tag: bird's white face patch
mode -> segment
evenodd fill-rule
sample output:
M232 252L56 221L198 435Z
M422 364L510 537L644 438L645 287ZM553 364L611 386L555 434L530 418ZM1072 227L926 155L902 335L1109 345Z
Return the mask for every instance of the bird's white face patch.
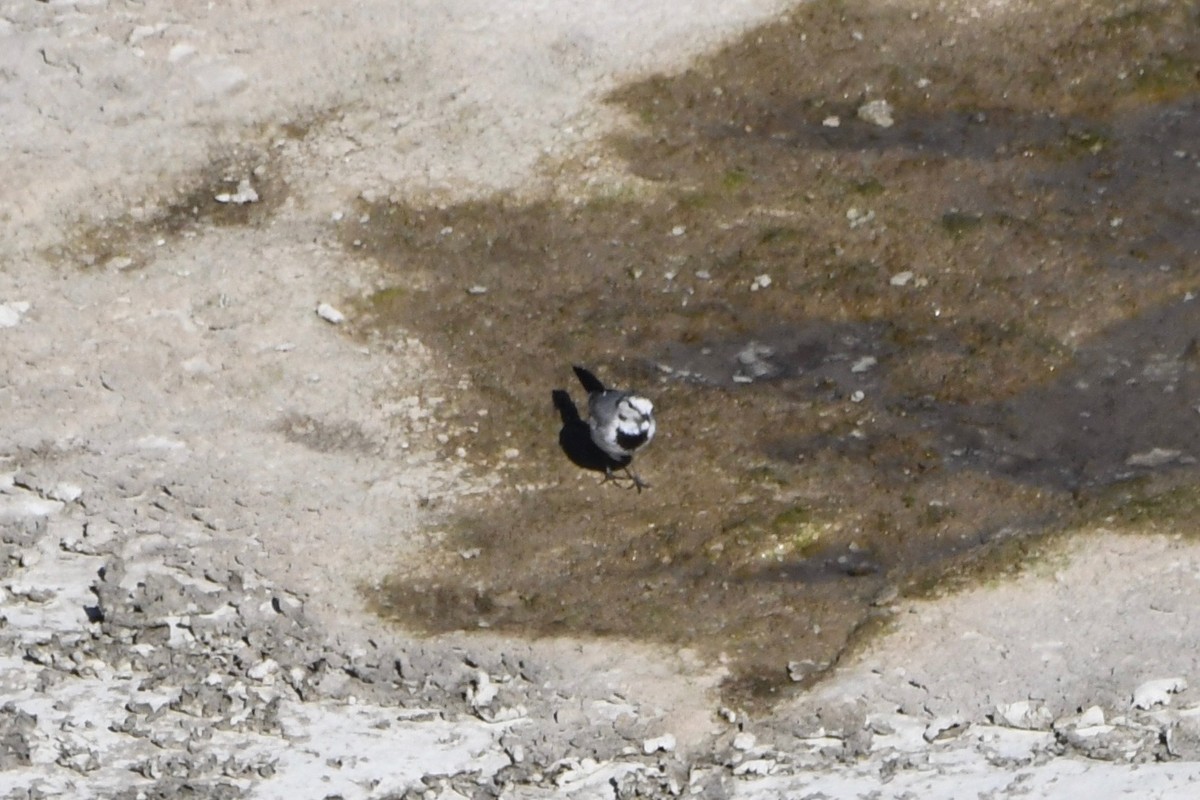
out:
M647 417L651 415L653 411L653 406L650 400L644 397L638 396L633 396L626 399L624 403L631 407L641 415Z
M653 407L651 401L643 397L637 396L631 396L620 401L617 408L616 428L620 433L631 436L643 434L652 429L654 424L652 414Z

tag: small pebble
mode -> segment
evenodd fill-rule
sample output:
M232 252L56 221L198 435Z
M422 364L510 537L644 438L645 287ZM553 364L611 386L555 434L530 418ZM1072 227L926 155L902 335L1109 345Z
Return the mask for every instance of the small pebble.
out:
M871 124L884 128L890 128L894 123L892 106L888 101L880 99L867 102L858 108L857 113L859 118Z
M1178 450L1157 447L1150 450L1130 455L1125 462L1127 466L1135 467L1156 468L1181 460L1182 452Z
M772 278L767 274L760 274L753 279L750 286L751 292L767 288L772 284Z
M936 719L927 726L923 733L923 738L929 743L955 737L961 734L969 727L969 723L957 717L942 717Z
M16 326L20 321L22 317L31 308L30 303L23 301L17 301L0 304L0 328L7 328Z
M754 748L756 744L756 738L752 733L746 732L741 732L736 735L733 740L732 745L734 749L744 752L748 751Z
M173 64L181 62L194 55L197 51L196 47L186 42L181 42L172 46L167 55L167 61Z
M336 325L345 321L345 315L328 303L322 303L317 306L316 312L321 318L330 323Z
M643 753L648 755L657 752L674 752L676 745L676 740L674 736L668 733L661 736L647 739L643 743Z
M1170 695L1185 691L1188 686L1187 681L1181 677L1175 677L1144 682L1135 689L1132 700L1133 707L1138 709L1147 710L1156 706L1170 704Z
M279 664L274 659L268 658L250 668L247 672L247 676L253 680L258 681L262 681L276 672L279 668Z
M846 217L852 229L869 223L875 219L875 213L870 210L863 211L857 208L850 208L846 213Z
M732 773L736 776L752 775L761 776L769 775L777 768L777 762L771 759L752 759L735 766Z
M873 356L864 356L856 361L851 367L851 373L862 373L867 371L877 364L877 359Z
M258 202L259 196L248 179L243 179L239 181L236 192L232 193L224 192L215 195L214 199L220 203L242 205Z

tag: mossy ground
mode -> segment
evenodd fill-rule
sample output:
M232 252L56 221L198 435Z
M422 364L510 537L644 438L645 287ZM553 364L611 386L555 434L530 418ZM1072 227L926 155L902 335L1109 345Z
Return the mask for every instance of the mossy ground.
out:
M880 624L872 601L890 586L917 591L1027 557L1035 537L1095 517L1129 479L1120 465L1141 442L1136 431L1098 430L1095 452L1038 422L1074 415L1071 385L1104 380L1105 333L1179 298L1200 275L1196 141L1200 141L1200 67L1194 10L1186 3L1048 3L971 13L965 4L831 2L816 0L676 76L647 79L612 96L641 126L610 144L643 189L595 185L576 202L499 199L432 210L374 203L341 230L354 251L383 265L388 284L362 302L361 336L384 339L414 330L469 378L469 390L448 394L445 414L458 431L448 443L484 470L502 469L507 483L454 523L446 558L404 568L372 598L379 609L425 631L488 628L547 634L627 636L686 646L730 660L733 690L775 696L793 659L832 664L851 642ZM585 363L611 384L636 386L655 398L661 433L636 466L653 488L634 495L578 470L558 451L550 390L571 388L571 363ZM680 378L680 363L754 342L772 346L785 370L750 385ZM1118 511L1134 516L1193 508L1195 469L1185 461L1141 479L1152 487ZM882 129L855 117L862 102L879 97L893 104L896 125ZM1172 386L1189 391L1197 379L1195 360L1182 359ZM1195 428L1182 390L1178 404L1152 408ZM878 366L853 374L847 363L866 352ZM770 275L770 287L750 291L758 275ZM1137 426L1134 412L1112 424Z

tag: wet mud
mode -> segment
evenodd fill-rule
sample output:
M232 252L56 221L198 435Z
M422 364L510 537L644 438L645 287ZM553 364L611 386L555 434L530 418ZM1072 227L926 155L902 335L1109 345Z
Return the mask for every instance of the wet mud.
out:
M988 562L1008 565L1023 543L1097 519L1182 513L1193 506L1200 446L1200 318L1200 57L1194 8L1179 3L1055 3L975 18L958 6L842 4L820 0L757 32L683 73L626 87L611 99L638 123L610 145L634 183L595 183L573 201L498 199L438 209L367 203L339 232L350 249L383 265L384 285L360 302L358 336L381 345L414 331L444 352L464 380L459 389L437 387L456 432L444 445L502 482L479 507L446 522L443 553L397 567L393 580L369 593L375 608L405 625L429 632L485 628L533 634L633 637L691 649L728 665L730 701L768 700L819 677L866 632L886 627L889 601L901 592L929 591ZM660 433L636 465L653 488L640 494L602 483L595 465L571 456L562 391L583 407L572 364L585 363L610 385L638 389L654 398ZM892 105L892 127L859 118L858 108L880 98Z

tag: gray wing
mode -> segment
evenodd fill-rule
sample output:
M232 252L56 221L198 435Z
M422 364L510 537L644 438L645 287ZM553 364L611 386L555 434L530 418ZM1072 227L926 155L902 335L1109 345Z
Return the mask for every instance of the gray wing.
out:
M590 394L588 401L589 413L593 426L603 426L616 419L619 402L630 394L629 392L609 390Z

